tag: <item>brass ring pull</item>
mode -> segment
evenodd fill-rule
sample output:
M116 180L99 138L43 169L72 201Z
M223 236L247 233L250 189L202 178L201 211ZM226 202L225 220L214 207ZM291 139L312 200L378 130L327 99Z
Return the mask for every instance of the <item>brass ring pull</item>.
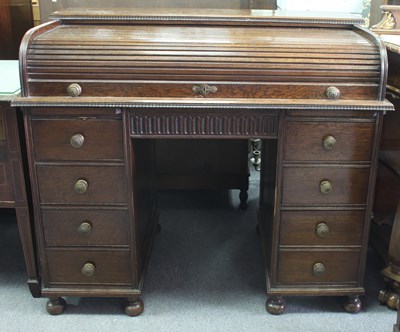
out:
M326 95L328 99L335 100L340 98L341 94L340 90L336 87L332 86L326 89Z
M82 147L85 141L85 137L81 134L76 134L72 136L70 140L70 143L72 147L77 148L77 149Z
M81 95L82 91L82 89L80 85L76 83L71 83L67 88L67 95L71 97L77 97Z
M316 228L316 232L319 237L326 237L329 233L330 230L327 224L325 223L319 223Z
M333 186L331 182L329 180L325 180L320 183L320 192L324 194L328 194L329 193L333 190Z
M210 93L216 93L218 90L219 89L215 86L210 86L206 84L200 84L202 85L197 85L192 87L192 90L193 92L204 96L209 94Z
M92 263L88 263L90 262L86 263L85 263L81 270L83 275L89 277L94 275L95 271L95 265Z
M92 226L90 222L86 221L83 221L78 228L78 232L79 234L84 236L89 235L92 229Z
M74 191L79 194L83 194L87 191L88 187L88 182L86 180L82 179L79 179L74 185Z
M323 145L325 149L330 151L331 150L333 149L336 143L336 140L334 136L328 135L323 138Z
M314 276L318 276L316 277L323 275L326 271L325 267L323 263L317 263L315 264L314 264L313 268L313 272Z

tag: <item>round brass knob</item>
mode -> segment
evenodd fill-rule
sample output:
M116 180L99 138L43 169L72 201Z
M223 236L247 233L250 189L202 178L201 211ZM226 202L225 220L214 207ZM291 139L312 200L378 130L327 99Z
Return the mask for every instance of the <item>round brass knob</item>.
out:
M329 229L328 225L325 223L319 223L316 228L316 232L319 237L323 237L327 236L330 230Z
M324 194L328 194L329 193L333 190L333 186L331 182L329 180L325 180L320 183L320 192Z
M81 95L82 91L82 89L80 85L76 83L73 83L68 86L66 92L67 90L67 95L73 97L77 97Z
M86 180L82 179L79 179L74 185L74 191L79 194L83 194L87 191L88 187L88 182Z
M316 276L320 276L324 274L326 270L325 269L325 268L324 264L320 263L316 263L315 265L314 263L313 270L313 274Z
M90 234L91 230L92 230L92 226L90 222L86 221L83 221L78 228L78 233L82 235L86 235Z
M95 272L95 265L92 263L85 263L81 270L83 275L86 276L93 276Z
M83 145L85 141L85 137L81 134L76 134L71 137L70 142L71 146L75 148L81 148Z
M332 150L334 147L336 143L336 140L334 136L328 135L323 138L323 145L326 150Z
M336 87L332 86L326 89L326 95L328 99L335 100L340 98L341 94L340 90Z

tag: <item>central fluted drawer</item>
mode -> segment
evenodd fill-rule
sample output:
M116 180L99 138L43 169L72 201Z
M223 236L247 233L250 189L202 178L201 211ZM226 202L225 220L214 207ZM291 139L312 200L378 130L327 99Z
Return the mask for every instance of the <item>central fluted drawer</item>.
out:
M285 167L283 174L283 185L282 204L293 205L304 205L355 204L366 204L370 172L370 167L322 166L318 166L302 167L298 167Z
M37 171L40 200L42 204L51 203L56 204L126 204L126 199L125 168L122 166L83 166L79 165L69 166L44 166L42 165L37 167Z
M68 285L72 283L90 284L111 283L128 284L132 282L131 271L131 263L129 251L117 250L104 250L100 251L94 250L47 250L49 278L49 283L64 283Z
M46 246L83 246L98 245L104 246L111 245L128 246L130 237L129 234L129 219L127 210L95 209L91 208L69 209L64 209L58 208L56 209L42 209L42 220Z
M33 135L35 156L37 161L78 160L122 160L124 157L123 153L122 134L122 121L101 119L102 120L80 118L82 119L73 118L75 119L63 119L59 120L55 119L34 119L32 122L32 131Z

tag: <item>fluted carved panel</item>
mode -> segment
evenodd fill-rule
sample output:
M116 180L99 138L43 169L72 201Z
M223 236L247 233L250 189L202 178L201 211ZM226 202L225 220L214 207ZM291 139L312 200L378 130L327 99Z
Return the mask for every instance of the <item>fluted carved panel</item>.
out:
M202 113L182 114L163 112L152 113L144 112L132 112L131 117L131 135L136 137L173 136L177 136L222 137L277 137L278 115L274 113L263 114L259 112L252 114L231 114L227 113L221 114L206 114Z

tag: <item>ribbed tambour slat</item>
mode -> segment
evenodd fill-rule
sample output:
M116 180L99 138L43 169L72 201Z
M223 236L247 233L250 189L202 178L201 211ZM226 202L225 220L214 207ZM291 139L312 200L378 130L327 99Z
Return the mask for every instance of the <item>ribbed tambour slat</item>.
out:
M76 81L84 85L87 81L85 92L91 91L90 95L96 95L92 85L97 81L155 84L159 83L168 84L191 83L195 82L216 84L221 83L249 82L253 84L284 83L293 83L300 87L304 84L323 82L326 84L351 86L356 85L378 89L381 70L381 58L378 47L373 43L352 29L330 29L330 33L317 28L267 28L237 26L233 27L213 26L208 27L184 26L107 25L87 26L77 25L61 25L33 39L30 45L27 56L27 81L33 83L30 95L41 95L42 92L35 88L35 83L68 82ZM140 96L140 92L135 85L126 91L126 95ZM263 97L268 92L250 93L249 97ZM170 95L186 97L187 88L183 93L174 92ZM160 93L173 89L169 86ZM146 96L158 96L153 88L154 93ZM216 96L222 97L221 88ZM321 93L316 91L310 98Z

